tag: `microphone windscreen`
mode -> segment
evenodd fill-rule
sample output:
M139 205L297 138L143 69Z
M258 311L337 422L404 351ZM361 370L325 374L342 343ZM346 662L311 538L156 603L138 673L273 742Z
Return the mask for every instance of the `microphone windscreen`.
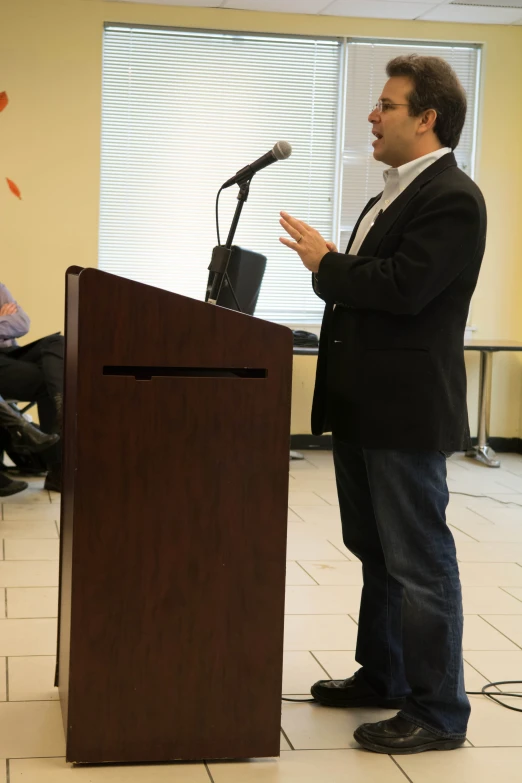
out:
M288 158L292 153L292 148L290 144L286 141L278 141L274 146L272 151L274 155L277 160L282 160Z

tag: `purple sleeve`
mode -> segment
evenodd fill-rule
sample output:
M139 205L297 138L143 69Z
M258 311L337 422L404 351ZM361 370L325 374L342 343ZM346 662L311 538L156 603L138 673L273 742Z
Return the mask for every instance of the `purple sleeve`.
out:
M17 312L11 315L0 316L0 341L10 340L24 335L29 331L30 323L30 319L20 306L16 303L6 286L0 283L0 307L5 304L14 302L17 306Z

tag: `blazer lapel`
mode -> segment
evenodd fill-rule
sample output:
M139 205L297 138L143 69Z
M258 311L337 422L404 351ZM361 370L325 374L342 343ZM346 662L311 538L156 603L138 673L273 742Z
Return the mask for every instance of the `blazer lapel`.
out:
M425 185L448 167L457 165L456 160L453 153L447 153L432 164L413 180L410 184L377 219L365 238L358 252L358 256L374 256L380 243L386 234L390 232L401 213L410 202L421 190Z
M367 213L382 196L382 192L375 197L369 200L359 217L351 234L348 245L346 250L346 254L348 254L356 236L359 226L362 220Z

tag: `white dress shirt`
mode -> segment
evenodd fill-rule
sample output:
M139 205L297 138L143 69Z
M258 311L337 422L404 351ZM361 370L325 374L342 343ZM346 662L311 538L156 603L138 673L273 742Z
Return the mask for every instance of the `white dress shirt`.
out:
M367 234L381 211L385 211L389 206L403 191L409 185L427 168L437 160L452 151L449 147L444 147L395 168L389 168L383 172L385 184L381 199L371 208L360 223L353 243L349 251L350 255L357 255L360 248Z

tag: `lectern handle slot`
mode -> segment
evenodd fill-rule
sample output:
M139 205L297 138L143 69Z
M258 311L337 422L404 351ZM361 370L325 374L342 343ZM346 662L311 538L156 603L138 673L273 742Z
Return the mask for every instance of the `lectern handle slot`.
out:
M231 368L179 367L134 366L103 366L103 375L112 376L123 376L134 377L136 381L150 381L154 377L199 378L226 378L249 379L267 379L268 372L266 368Z

